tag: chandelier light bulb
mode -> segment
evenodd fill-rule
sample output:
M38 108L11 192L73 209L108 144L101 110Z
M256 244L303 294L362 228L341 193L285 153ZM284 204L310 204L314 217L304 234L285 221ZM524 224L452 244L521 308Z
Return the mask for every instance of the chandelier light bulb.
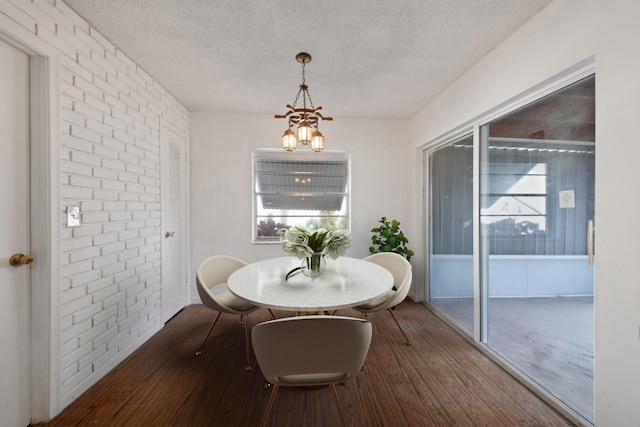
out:
M324 148L324 138L322 134L322 133L317 130L312 134L311 145L311 149L315 152L319 152L323 150Z
M292 151L296 149L297 141L296 135L291 129L287 129L282 136L282 148L286 150L287 151Z
M311 141L313 130L308 120L304 120L299 124L297 129L298 137L298 141L304 145L308 145Z

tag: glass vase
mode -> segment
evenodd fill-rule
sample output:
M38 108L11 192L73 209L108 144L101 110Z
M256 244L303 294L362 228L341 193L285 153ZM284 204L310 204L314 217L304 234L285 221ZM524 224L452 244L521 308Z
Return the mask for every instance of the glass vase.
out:
M323 254L319 252L315 252L310 256L303 259L301 266L301 270L304 275L308 277L317 277L323 274L326 268L326 261Z

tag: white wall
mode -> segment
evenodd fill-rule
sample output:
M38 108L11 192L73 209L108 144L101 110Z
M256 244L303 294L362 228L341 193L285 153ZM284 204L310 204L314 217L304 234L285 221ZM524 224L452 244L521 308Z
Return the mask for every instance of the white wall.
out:
M635 129L640 113L640 26L637 21L640 16L640 3L634 0L556 0L473 68L412 119L410 138L415 149L459 127L470 123L513 99L531 93L533 88L577 65L595 61L596 75L596 213L597 247L595 297L595 423L600 426L637 425L640 421L640 291L640 243L640 231L637 170L640 151ZM419 164L414 163L414 194L420 194Z
M538 297L561 296L592 296L594 287L594 267L589 265L587 256L543 256L513 255L492 255L488 261L489 297ZM431 283L438 284L430 288L430 298L473 298L474 287L473 282L473 255L447 255L431 255L429 267Z
M160 197L160 118L165 120L189 138L189 112L148 74L61 1L35 0L9 0L0 2L0 33L6 38L56 60L51 63L61 65L53 74L60 77L52 86L59 87L59 125L60 135L53 138L58 144L54 158L60 158L60 177L53 180L60 183L54 216L61 240L53 244L60 249L60 277L51 277L53 301L60 301L60 306L52 309L60 318L51 319L53 348L51 377L60 381L52 385L50 412L53 416L127 356L163 325L161 320ZM64 210L69 204L81 207L81 225L76 228L66 228Z
M254 115L195 112L191 116L191 236L192 272L205 257L216 254L229 254L250 262L277 256L286 256L279 244L251 244L252 219L251 153L254 148L278 148L285 125L284 120L274 119L272 115ZM377 221L383 216L399 219L406 234L411 235L410 171L407 166L410 162L406 120L361 120L336 117L334 121L321 124L327 150L343 150L351 153L352 171L352 247L347 251L347 256L360 257L367 256L371 233L370 229L378 225ZM199 302L194 283L191 292L192 302Z

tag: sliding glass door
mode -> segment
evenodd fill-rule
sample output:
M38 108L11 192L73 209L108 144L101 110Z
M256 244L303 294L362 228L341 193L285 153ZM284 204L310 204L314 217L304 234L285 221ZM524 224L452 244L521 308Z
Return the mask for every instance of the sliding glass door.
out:
M593 107L594 77L590 77L486 125L481 128L480 201L481 245L481 264L484 271L482 287L486 303L484 342L540 385L560 397L588 418L593 419L593 307L594 271L588 252L593 238L589 224L594 221L595 135Z
M473 134L449 142L431 151L429 157L429 300L532 382L560 400L589 420L593 420L593 361L593 298L594 288L593 245L595 162L595 76L590 76L519 109L480 126L475 151ZM474 205L474 190L478 196Z

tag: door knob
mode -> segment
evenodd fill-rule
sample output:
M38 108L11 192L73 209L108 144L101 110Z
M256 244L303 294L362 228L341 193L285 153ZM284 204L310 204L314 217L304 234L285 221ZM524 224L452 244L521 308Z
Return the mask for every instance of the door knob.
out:
M175 236L175 232L172 231L172 232L167 231L165 234L165 238L175 237L173 236Z
M29 255L26 255L21 253L17 253L11 256L9 261L11 266L19 266L28 264L32 263L34 259Z

